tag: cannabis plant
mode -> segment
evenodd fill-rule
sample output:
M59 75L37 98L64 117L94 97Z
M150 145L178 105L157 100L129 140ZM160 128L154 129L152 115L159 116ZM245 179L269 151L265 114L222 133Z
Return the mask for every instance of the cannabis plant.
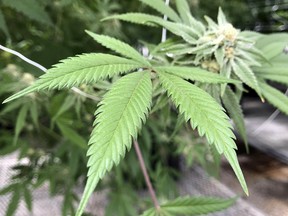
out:
M217 23L206 17L208 26L192 17L186 0L176 0L177 12L160 0L151 1L143 0L142 1L167 16L170 20L166 21L159 17L147 14L135 13L116 15L106 19L119 19L149 26L162 26L174 34L170 39L156 46L151 46L149 56L145 57L130 45L112 37L97 34L87 31L90 36L103 46L120 55L97 53L84 54L63 60L43 75L30 86L10 97L4 101L5 103L37 91L45 91L55 89L69 89L75 86L94 84L103 80L116 80L95 108L95 119L90 137L87 155L89 159L87 164L88 168L87 181L84 192L76 215L81 216L91 195L101 179L111 170L114 165L118 165L120 161L131 148L133 142L154 203L154 207L145 211L142 215L192 215L203 214L226 208L232 204L234 200L224 200L212 198L199 198L181 197L160 205L150 184L138 144L137 138L141 136L141 129L149 117L150 113L159 105L155 100L156 91L168 98L186 122L190 123L192 129L197 129L200 136L204 136L209 144L217 150L218 154L223 154L229 162L235 173L244 191L248 195L246 183L237 159L235 137L232 131L232 126L222 104L226 107L237 128L245 140L246 136L242 112L239 103L245 84L256 91L260 97L266 99L287 113L287 98L264 81L270 77L260 75L263 65L268 64L269 60L255 45L254 41L243 35L228 22L220 8ZM167 107L171 103L164 103ZM274 92L277 97L273 97Z

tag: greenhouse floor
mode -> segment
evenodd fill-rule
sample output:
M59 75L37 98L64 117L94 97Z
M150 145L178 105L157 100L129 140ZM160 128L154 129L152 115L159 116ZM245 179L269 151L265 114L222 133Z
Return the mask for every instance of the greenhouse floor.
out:
M255 150L251 149L252 152L248 155L241 155L238 157L248 185L250 195L244 199L249 203L257 208L262 210L265 215L272 216L288 216L288 165ZM231 169L229 164L223 164L223 172L221 176L221 183L230 188L233 192L241 194L242 190L240 186L236 180L233 172Z
M222 183L215 179L210 177L199 167L195 167L194 169L184 170L183 173L183 180L179 182L179 189L182 195L205 195L229 198L227 197L235 197L237 192L241 194L240 189L238 191L238 185L237 181L232 173L230 173L230 168L225 170L222 174L222 179L224 182ZM260 179L258 175L253 176L254 172L248 173L246 171L246 166L244 166L249 186L250 187L251 199L246 200L242 198L237 201L236 205L222 212L210 214L212 216L232 216L239 215L252 216L277 215L286 216L283 212L277 212L283 204L282 201L277 200L273 200L273 204L276 212L273 212L274 207L270 205L265 209L258 205L260 203L255 203L255 197L259 196L263 190L263 185L257 186L259 184L250 184ZM36 216L61 215L61 196L50 198L48 192L48 186L44 186L33 193L34 204L32 213L28 212L23 201L20 202L20 206L15 216ZM0 187L4 186L8 183L11 172L8 168L16 164L17 160L16 154L4 157L0 157ZM93 209L93 215L98 216L104 216L104 208L106 201L106 192L94 194L87 209ZM10 196L0 196L0 215L5 215L5 210L9 202ZM273 184L265 184L265 186L270 188L265 190L269 191L276 187L274 181ZM278 192L278 196L283 195L283 189ZM268 193L266 201L267 203L271 200ZM270 214L265 214L258 209L264 210ZM232 188L237 190L233 192L226 184Z

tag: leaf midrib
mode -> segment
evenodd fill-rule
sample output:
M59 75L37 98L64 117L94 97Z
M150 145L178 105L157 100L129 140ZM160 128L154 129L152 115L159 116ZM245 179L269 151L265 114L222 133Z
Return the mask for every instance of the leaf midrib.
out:
M48 79L48 80L60 78L63 76L70 75L77 72L81 73L83 72L82 70L90 69L99 67L104 66L120 65L124 65L126 64L128 67L128 65L135 66L135 69L142 67L141 66L137 64L136 63L135 61L135 65L131 63L132 64L127 63L123 63L112 64L112 65L109 63L104 64L100 64L96 66L92 66L84 68L77 70L69 71L67 72L63 75L58 77L43 77L42 79ZM60 70L59 68L52 68L58 70L56 69ZM54 73L52 72L51 72L47 73L48 76L48 74L50 73ZM44 76L46 75L46 74L43 75ZM82 72L79 72L80 71Z
M127 108L131 101L131 99L135 93L135 91L139 88L137 88L141 83L141 81L144 77L145 73L143 73L143 77L140 79L139 80L137 84L132 92L130 97L124 109L124 110L121 115L118 122L117 121L117 125L114 131L112 136L108 142L107 143L105 150L105 154L104 154L100 157L98 161L99 161L100 159L102 164L102 159L103 159L105 155L106 157L108 147L111 145L111 140L113 140L116 133L115 133L118 129L119 128L119 124L121 121ZM94 165L89 166L91 167ZM92 154L91 156L93 156ZM92 176L92 173L91 174Z

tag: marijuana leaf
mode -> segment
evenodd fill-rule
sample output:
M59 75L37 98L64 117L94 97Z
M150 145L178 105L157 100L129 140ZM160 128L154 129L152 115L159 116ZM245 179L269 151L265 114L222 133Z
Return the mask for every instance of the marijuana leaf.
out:
M157 71L162 85L169 95L181 114L183 113L186 121L190 121L191 125L193 129L197 128L201 137L204 134L210 144L214 144L217 150L221 155L223 152L232 167L245 193L248 194L248 191L246 183L240 167L238 163L236 154L234 149L237 149L234 139L235 137L231 129L232 127L228 120L228 116L224 113L224 109L207 93L194 85L176 76L170 74Z
M48 89L48 90L57 88L59 89L66 88L70 88L74 86L77 86L83 83L87 84L111 77L115 75L131 71L141 67L141 64L138 62L124 58L107 54L86 54L75 57L69 58L56 65L52 69L48 70L46 74L42 75L33 85L13 95L4 101L3 103L5 103L35 91L43 90Z
M152 99L152 85L150 76L150 72L146 71L140 72L132 73L121 78L112 86L112 88L104 97L95 113L96 119L94 123L95 128L92 132L89 143L90 147L87 154L90 157L88 163L89 169L88 178L82 199L76 215L80 216L84 209L90 196L94 190L97 184L103 177L107 171L111 170L113 164L118 164L121 158L125 155L126 149L131 149L132 138L136 138L138 130L141 128L142 122L146 120Z
M111 37L103 35L99 35L91 32L90 31L86 31L86 33L90 35L91 37L104 46L124 56L132 59L139 62L140 63L147 66L151 66L151 64L138 52L132 47L129 45L121 41Z
M227 78L217 74L209 72L198 67L184 67L174 66L170 66L162 67L164 66L160 66L158 67L154 67L155 70L160 70L180 77L185 79L203 82L210 83L239 83L239 81L230 79Z
M287 96L283 94L283 93L273 87L270 86L264 82L260 82L260 84L263 94L264 98L265 98L273 105L283 112L288 115L288 100Z
M247 152L248 150L248 146L246 130L245 125L243 112L238 100L235 94L231 89L230 87L226 87L226 89L225 93L222 98L223 103L235 125L236 130L238 131L241 137L245 144Z
M180 197L176 199L165 203L160 206L160 210L153 209L153 208L146 211L141 215L144 216L174 216L187 215L191 216L207 214L209 213L218 211L223 210L229 207L235 203L235 199L224 199L204 197Z
M154 1L146 0L139 0L142 2L148 5L164 15L165 15L170 19L176 22L180 22L181 20L177 13L170 7L167 5L166 5L164 1L160 0L152 0Z

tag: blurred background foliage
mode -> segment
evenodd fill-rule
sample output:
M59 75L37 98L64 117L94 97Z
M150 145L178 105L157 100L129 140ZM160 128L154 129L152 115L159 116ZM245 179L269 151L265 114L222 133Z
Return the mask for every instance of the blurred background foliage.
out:
M19 158L28 158L28 163L14 167L15 172L10 185L1 190L0 194L12 193L13 195L7 211L13 214L18 201L22 196L30 210L32 207L31 191L40 186L45 182L49 183L51 195L64 194L63 215L73 214L74 210L73 202L78 199L73 189L84 180L87 172L86 165L86 144L92 129L93 115L97 102L85 98L70 91L63 91L46 94L32 94L5 105L0 104L0 156L9 154L15 151L19 152ZM135 46L140 48L139 41L147 41L151 43L159 43L161 36L161 30L132 25L115 20L102 22L100 20L110 15L134 11L141 12L155 13L138 1L120 0L0 0L0 43L21 53L48 68L62 59L82 53L107 51L87 36L84 30L88 29L99 34L106 34L123 40ZM197 163L204 167L211 174L217 176L220 160L207 145L205 141L199 138L193 139L198 134L191 134L190 129L187 125L183 125L183 119L177 117L176 111L166 106L167 101L159 94L156 99L152 113L139 139L147 166L157 191L164 198L173 198L177 193L174 181L178 178L179 162L180 157L187 157L186 163L190 166ZM132 149L127 155L125 160L104 179L98 189L110 187L109 193L110 203L107 208L107 215L135 215L135 203L139 204L136 192L144 188L143 178L137 163L135 153ZM237 27L243 29L254 29L259 20L258 13L252 12L248 1L242 0L190 0L191 8L194 15L201 19L206 13L214 19L217 14L220 5L231 21ZM43 72L26 63L9 53L0 51L0 101L30 84ZM113 79L90 86L80 86L81 89L100 98L110 86ZM140 208L147 206L146 200ZM264 22L267 17L263 16ZM167 191L168 186L171 190Z

